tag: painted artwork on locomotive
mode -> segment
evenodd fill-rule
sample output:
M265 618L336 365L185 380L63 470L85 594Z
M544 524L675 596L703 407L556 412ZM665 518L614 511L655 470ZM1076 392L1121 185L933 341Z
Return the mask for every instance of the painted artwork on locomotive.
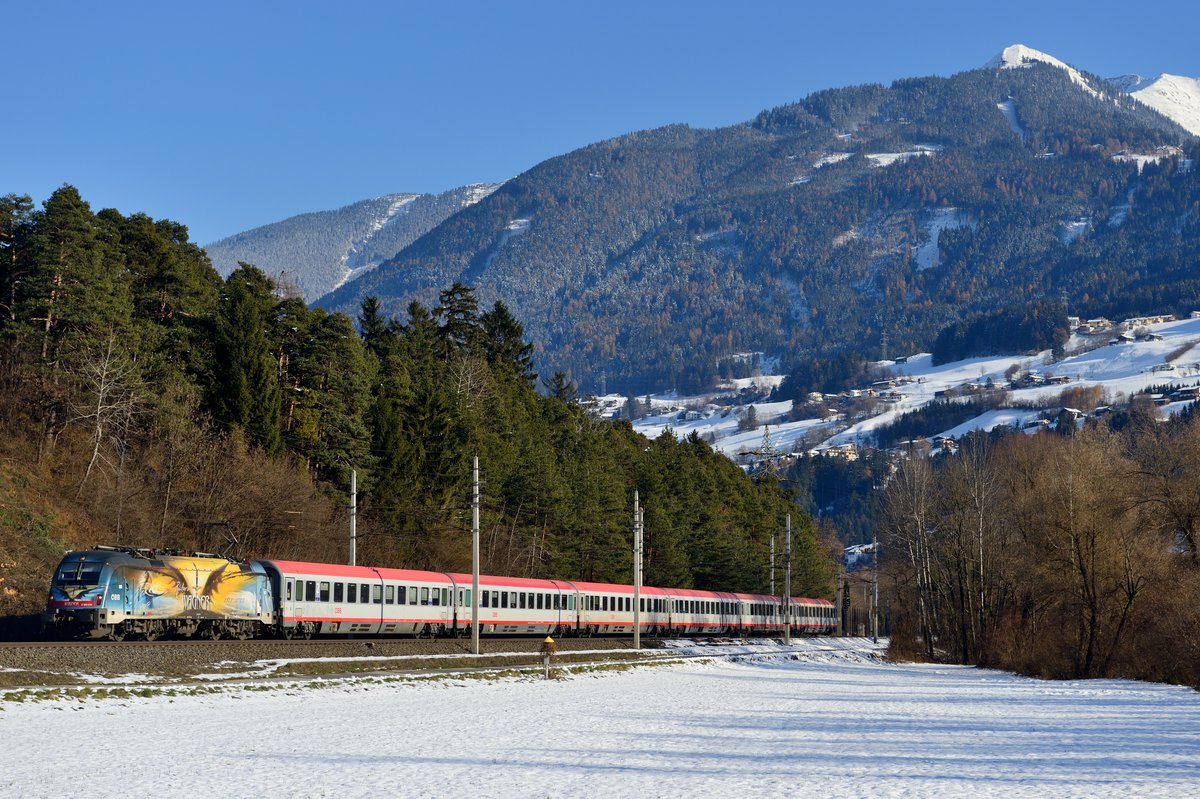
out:
M133 615L148 615L154 617L222 618L229 617L254 617L271 605L269 585L262 571L254 571L249 563L238 563L218 558L184 557L165 557L157 561L118 565L113 579L122 583L126 594L126 609Z

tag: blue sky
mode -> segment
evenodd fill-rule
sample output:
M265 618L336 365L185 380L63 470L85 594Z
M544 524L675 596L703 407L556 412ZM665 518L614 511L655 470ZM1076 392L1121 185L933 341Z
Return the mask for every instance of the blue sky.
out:
M700 127L730 125L819 89L972 69L1018 41L1101 76L1170 73L1200 77L1200 3L1165 0L1150 5L1040 2L702 2L384 2L22 3L0 0L0 37L6 54L0 116L0 193L29 193L38 203L63 182L76 185L96 210L109 207L182 221L202 244L255 226L396 191L436 192L468 183L506 179L551 156L621 133L678 122Z

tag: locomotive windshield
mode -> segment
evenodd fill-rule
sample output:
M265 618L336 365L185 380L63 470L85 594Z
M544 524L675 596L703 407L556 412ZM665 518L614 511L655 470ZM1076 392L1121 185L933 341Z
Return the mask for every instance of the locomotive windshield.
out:
M70 562L65 561L61 564L55 580L55 584L62 587L87 586L94 586L98 584L101 570L103 564L99 562L80 561Z

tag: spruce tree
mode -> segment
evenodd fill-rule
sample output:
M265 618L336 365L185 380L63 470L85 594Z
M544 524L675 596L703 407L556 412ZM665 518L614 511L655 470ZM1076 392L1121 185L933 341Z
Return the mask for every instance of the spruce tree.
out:
M517 376L531 384L537 380L537 375L533 368L533 346L524 340L524 326L514 318L505 304L497 299L492 310L485 313L479 318L485 356L492 365L502 365L512 371Z

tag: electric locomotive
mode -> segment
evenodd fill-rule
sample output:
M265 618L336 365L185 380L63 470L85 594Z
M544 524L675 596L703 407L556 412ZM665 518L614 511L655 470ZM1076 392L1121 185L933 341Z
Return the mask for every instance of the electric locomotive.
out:
M213 554L110 547L98 547L93 550L67 553L55 572L41 626L48 634L121 640L131 634L150 641L166 633L188 636L246 638L261 636L275 623L275 604L271 584L263 567L255 562L237 562Z

